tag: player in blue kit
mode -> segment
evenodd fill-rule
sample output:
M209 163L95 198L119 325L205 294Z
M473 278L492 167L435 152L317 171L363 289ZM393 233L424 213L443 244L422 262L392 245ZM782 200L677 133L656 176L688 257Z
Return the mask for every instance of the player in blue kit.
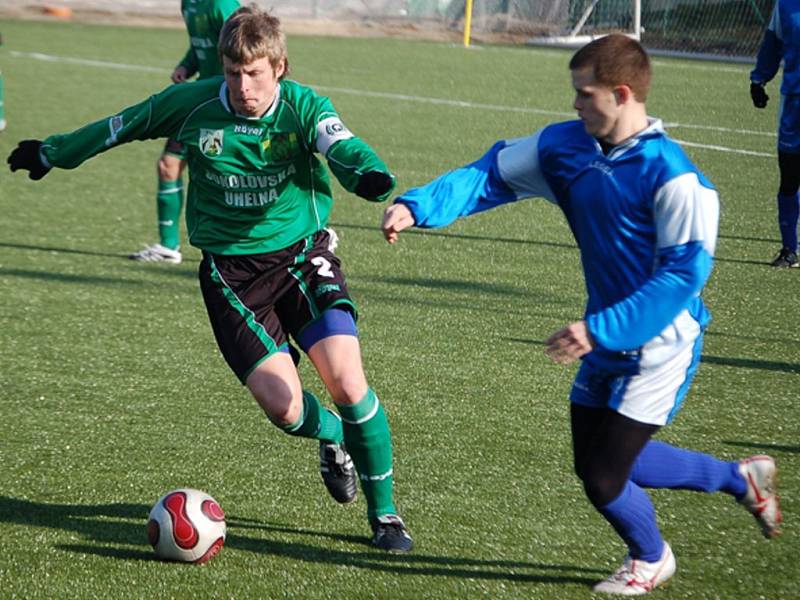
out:
M649 58L639 43L623 35L609 35L582 47L570 61L578 120L551 125L528 137L497 142L482 158L401 195L384 213L383 231L388 243L396 243L400 232L409 227L442 227L462 217L529 197L542 197L562 208L580 249L588 296L584 318L556 332L546 342L546 353L556 362L566 364L583 359L571 392L571 422L575 468L588 498L628 546L628 555L619 570L595 586L595 591L625 595L645 594L670 578L677 568L670 546L661 538L651 501L642 488L667 488L729 493L753 513L767 538L778 534L781 518L775 487L775 463L769 456L756 456L730 463L650 439L678 412L699 362L703 333L711 318L699 295L711 272L717 235L719 204L717 191L676 144L666 136L661 121L647 116L645 102L651 79Z
M758 54L756 66L750 74L751 84L750 88L752 100L756 108L765 108L769 98L763 86L775 77L783 60L783 75L778 133L778 158L780 174L780 181L777 199L779 227L783 246L771 264L775 267L800 267L797 254L798 240L798 217L800 213L798 194L800 187L800 0L779 0L775 6Z

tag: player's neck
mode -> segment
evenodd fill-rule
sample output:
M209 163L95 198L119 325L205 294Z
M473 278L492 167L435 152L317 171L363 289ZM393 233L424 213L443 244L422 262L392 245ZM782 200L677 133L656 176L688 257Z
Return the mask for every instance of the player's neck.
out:
M623 143L627 140L636 135L648 127L649 123L646 112L645 105L641 103L636 103L627 107L620 115L613 129L601 140L606 144L616 146Z

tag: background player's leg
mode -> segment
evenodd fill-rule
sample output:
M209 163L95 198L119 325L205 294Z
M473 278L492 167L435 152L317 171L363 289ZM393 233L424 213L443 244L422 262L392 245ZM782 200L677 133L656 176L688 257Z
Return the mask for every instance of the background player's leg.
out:
M183 189L182 172L186 162L182 159L183 146L173 140L168 140L164 152L160 157L157 166L158 177L157 206L157 219L159 239L157 243L147 246L142 250L128 256L132 259L147 262L163 262L178 264L183 260L180 251L180 219L183 207Z
M800 154L779 151L778 156L780 172L780 188L777 196L778 218L782 244L782 251L778 258L773 262L773 266L782 267L798 267L797 253L798 239L797 227L800 214L800 207L798 197L798 189L800 185Z
M170 154L163 154L158 163L158 182L157 205L159 238L162 245L172 250L177 250L180 244L179 227L180 218L183 205L183 190L182 171L185 164L181 158Z

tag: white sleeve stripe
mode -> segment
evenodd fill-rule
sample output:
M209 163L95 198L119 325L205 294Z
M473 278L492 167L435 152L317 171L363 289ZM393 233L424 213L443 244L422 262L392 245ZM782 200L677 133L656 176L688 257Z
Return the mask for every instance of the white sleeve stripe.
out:
M531 136L507 141L507 146L498 153L497 160L500 177L511 189L519 199L533 197L543 197L552 202L556 201L555 196L544 176L539 165L538 146L540 131Z
M317 138L316 145L318 152L324 156L327 152L331 145L337 141L347 139L354 137L338 117L333 116L324 119L319 122L317 126Z
M658 250L693 242L702 242L704 249L713 257L717 238L719 214L719 197L715 190L702 185L696 173L691 172L673 178L656 191L654 203L654 213L657 230L657 246Z

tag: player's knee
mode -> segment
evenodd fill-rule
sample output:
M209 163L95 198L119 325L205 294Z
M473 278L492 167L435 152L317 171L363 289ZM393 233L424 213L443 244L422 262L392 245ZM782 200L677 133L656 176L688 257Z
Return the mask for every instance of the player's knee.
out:
M280 428L284 428L296 422L302 416L302 395L300 390L292 390L290 386L282 383L274 377L256 371L247 379L247 386L251 393L271 422Z
M625 485L627 478L618 474L604 470L596 470L589 469L583 473L582 479L585 493L592 504L596 507L602 507L607 505L619 496Z
M357 403L365 397L368 387L364 374L359 370L351 370L338 375L331 383L331 387L330 391L333 401L338 405L352 405Z

